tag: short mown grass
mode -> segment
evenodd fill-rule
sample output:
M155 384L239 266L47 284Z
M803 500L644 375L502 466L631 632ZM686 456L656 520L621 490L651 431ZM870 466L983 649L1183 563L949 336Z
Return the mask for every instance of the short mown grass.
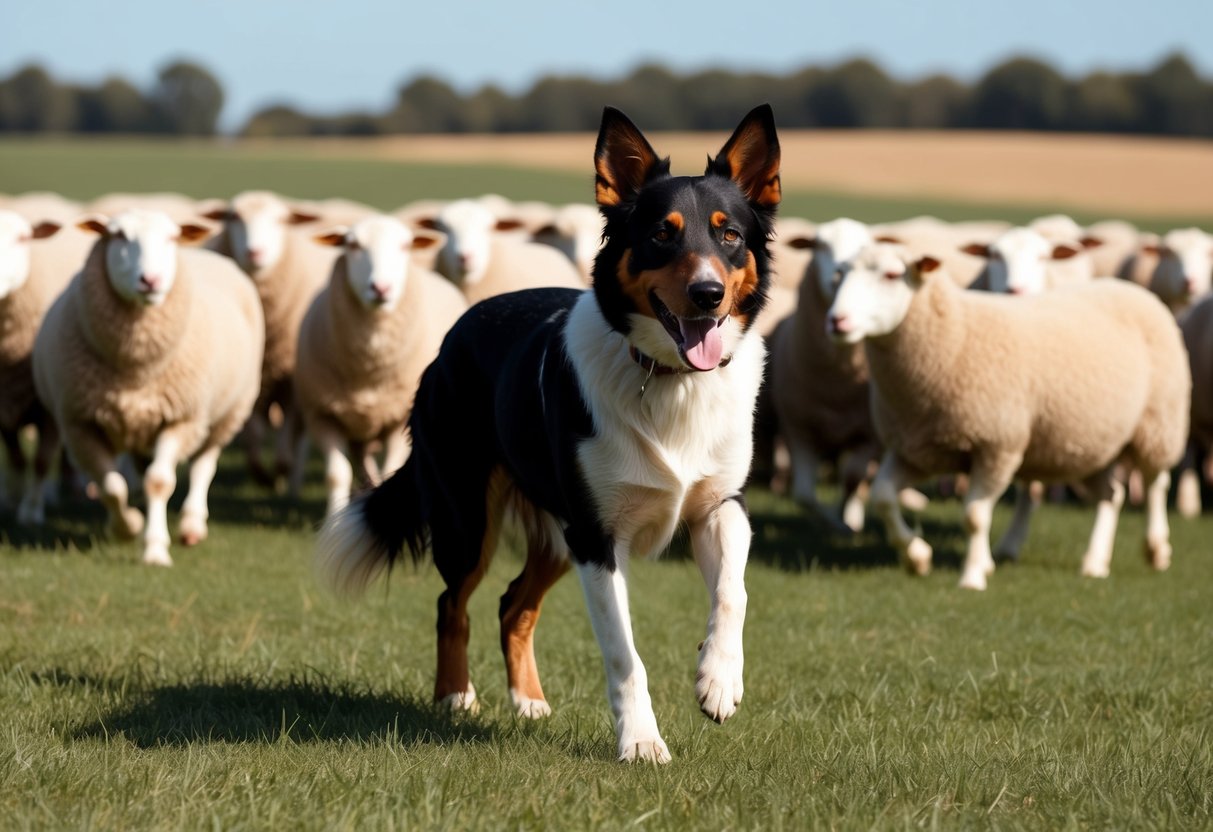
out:
M552 718L521 722L509 710L496 632L496 600L522 563L516 545L504 546L473 603L472 672L484 706L478 716L458 718L432 707L435 599L442 586L431 566L401 568L359 603L335 600L318 585L309 566L314 531L322 510L318 483L296 504L245 486L239 465L228 456L214 491L212 538L196 550L177 549L172 570L140 567L136 547L99 538L103 515L94 504L69 500L36 535L16 528L6 512L0 554L0 828L800 829L811 828L1209 828L1213 817L1213 518L1174 523L1175 564L1168 574L1152 574L1140 556L1141 512L1125 511L1110 580L1083 580L1077 570L1093 512L1079 505L1046 506L1022 562L999 570L984 595L955 588L963 544L956 501L936 500L919 520L938 551L938 569L924 580L901 573L876 530L845 540L783 498L755 489L749 495L755 533L748 583L746 696L738 716L721 727L699 715L693 696L696 651L708 609L703 583L681 544L664 560L634 564L631 581L636 642L649 670L654 705L675 761L665 768L617 763L600 659L576 579L567 578L551 591L536 640Z

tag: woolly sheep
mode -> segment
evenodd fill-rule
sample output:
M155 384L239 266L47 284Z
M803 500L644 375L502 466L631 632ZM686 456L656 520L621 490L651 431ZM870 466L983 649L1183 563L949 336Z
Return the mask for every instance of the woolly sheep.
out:
M337 247L342 253L333 266L330 283L313 301L300 329L295 390L306 427L326 461L327 513L329 517L348 502L353 471L349 459L359 462L363 484L374 484L380 477L369 450L375 442L386 447L382 475L387 477L405 462L410 451L405 427L422 371L436 355L445 333L467 307L463 295L447 280L410 264L410 249L432 245L434 238L416 237L398 220L381 215L362 220L349 229L339 227L317 238L322 244Z
M57 443L52 422L36 396L31 365L31 356L35 337L47 309L83 263L85 253L71 244L56 246L49 238L61 229L57 222L41 222L35 226L15 212L0 209L0 391L0 433L7 451L13 482L24 491L17 513L18 522L35 524L43 521L43 491ZM34 456L34 485L27 484L28 462L20 440L20 431L27 426L36 427L38 440ZM0 503L8 498L0 488Z
M575 264L587 286L592 278L593 263L601 244L603 228L603 219L597 207L589 204L571 203L556 209L551 221L534 232L532 238L535 242L556 247Z
M197 200L178 193L165 192L157 193L120 193L106 194L89 203L83 212L91 215L114 216L125 211L133 210L160 211L177 223L196 223L201 216L201 209Z
M829 313L831 329L844 343L864 343L873 385L872 406L875 425L886 450L871 494L888 536L910 568L922 574L930 569L931 547L907 526L897 506L897 491L924 476L968 470L971 482L964 501L968 548L960 586L983 590L994 565L988 538L993 505L1013 479L1085 482L1098 501L1097 518L1081 570L1088 576L1107 576L1123 489L1112 473L1117 460L1126 458L1142 472L1148 487L1146 549L1155 569L1167 569L1171 558L1166 502L1170 468L1178 462L1187 438L1191 378L1180 332L1162 304L1145 290L1118 280L1102 280L1037 296L1017 298L961 290L938 271L939 261L924 257L907 269L902 251L881 245L865 251L848 274ZM1003 543L1014 551L1022 543L1027 528L1017 515Z
M1150 289L1162 299L1173 312L1180 314L1198 298L1209 292L1213 278L1213 235L1196 228L1185 228L1166 232L1156 250L1158 261L1150 281Z
M1135 252L1142 234L1134 225L1122 220L1105 220L1088 225L1083 236L1101 242L1098 246L1088 248L1088 255L1091 259L1094 272L1097 276L1118 276L1126 262Z
M965 253L987 259L986 267L974 282L973 287L999 293L1022 294L1036 294L1051 289L1088 282L1095 276L1092 262L1080 241L1053 243L1031 228L1016 227L1005 231L990 243L973 243L962 248Z
M233 438L250 413L258 391L263 327L260 306L249 282L229 261L210 252L179 248L178 241L195 241L210 232L200 225L179 225L159 212L129 211L112 218L86 218L80 225L100 235L84 266L48 312L34 345L33 370L38 394L51 413L73 464L97 483L116 537L136 537L145 523L142 513L128 505L128 487L115 459L124 452L150 461L142 480L148 506L142 558L148 564L171 565L166 505L175 488L178 460L190 458L189 487L180 518L180 541L191 546L207 537L207 495L221 449Z
M56 193L40 191L41 192L29 192L19 195L0 198L0 208L19 214L31 222L50 221L65 225L76 219L83 212L80 203L66 198Z
M985 260L965 251L965 244L976 242L990 242L1006 230L1008 224L996 221L973 221L961 223L949 223L932 216L918 216L903 221L874 225L870 230L876 241L901 244L912 256L932 255L943 263L943 269L959 286L968 287L975 283L986 267Z
M1193 382L1189 445L1179 469L1177 493L1177 508L1184 517L1195 517L1201 513L1201 488L1197 470L1200 458L1204 457L1204 480L1213 485L1213 295L1207 295L1182 316L1180 324L1188 354Z
M571 261L550 247L493 233L504 226L489 209L475 200L457 200L446 205L438 215L420 219L418 223L422 228L439 230L447 239L438 253L436 269L460 288L471 303L502 293L527 288L550 286L584 289L585 285ZM504 221L506 228L514 228L513 221Z
M300 479L303 460L300 444L304 429L294 404L293 383L299 327L310 303L327 282L337 251L316 244L308 233L293 226L314 224L321 216L292 206L279 195L265 191L247 191L237 195L228 203L211 207L203 216L223 223L222 231L207 247L231 257L252 279L261 300L265 325L265 347L261 375L261 392L243 438L251 475L265 486L287 476L293 491ZM274 408L280 409L282 421L277 434L274 473L268 472L261 460L261 442Z

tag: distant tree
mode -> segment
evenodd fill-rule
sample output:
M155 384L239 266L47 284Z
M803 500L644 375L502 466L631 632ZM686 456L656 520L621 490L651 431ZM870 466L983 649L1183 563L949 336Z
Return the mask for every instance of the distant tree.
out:
M765 102L772 103L781 124L789 124L777 98L782 81L774 76L753 73L741 74L720 70L708 70L685 77L679 81L677 95L685 120L678 129L709 130L730 130L744 114L758 103Z
M162 132L184 135L206 136L214 135L224 99L222 88L217 79L206 69L196 64L180 61L167 66L159 72L157 83L151 94L151 101L157 125Z
M608 104L622 110L639 126L646 130L686 129L687 119L680 96L680 79L666 67L654 63L640 66L622 80L588 92L590 99L587 103L592 114L587 125L583 121L581 126L573 129L596 130L601 119L602 105Z
M249 137L304 136L315 134L315 119L288 105L272 105L256 112L240 131L241 135Z
M486 133L511 131L518 120L518 104L516 99L494 85L486 85L464 101L463 108L465 129L469 132L478 133Z
M981 128L1035 130L1061 129L1065 124L1068 97L1066 81L1050 66L1032 58L1014 58L992 69L976 85L972 98L972 125Z
M68 87L59 85L40 65L29 65L19 70L12 76L0 83L0 129L25 132L66 132L74 129L77 122L77 97L75 91Z
M399 90L394 108L383 119L383 128L389 132L416 133L443 133L460 132L464 129L461 96L446 82L433 76L423 75L413 80Z
M855 59L842 64L822 75L809 93L807 103L815 124L825 127L858 127L863 128L899 126L903 121L903 107L897 84L869 59Z
M102 132L135 133L143 132L153 127L151 106L140 91L124 79L111 77L98 87L81 89L78 93L78 116L77 129L83 132Z
M912 128L943 129L956 126L963 122L965 112L969 99L969 91L966 86L947 75L934 75L905 86L904 92L905 126Z
M1180 135L1213 135L1213 86L1201 80L1188 60L1181 55L1175 54L1168 57L1154 69L1140 78L1138 88L1142 121L1140 128L1146 131Z
M549 77L540 80L520 99L512 128L517 131L528 132L557 131L563 132L594 130L598 127L604 103L614 103L599 82L580 77Z
M1099 72L1095 72L1073 84L1070 89L1071 101L1067 122L1070 128L1081 131L1094 132L1124 132L1134 130L1142 121L1141 102L1135 90L1136 80L1130 76Z

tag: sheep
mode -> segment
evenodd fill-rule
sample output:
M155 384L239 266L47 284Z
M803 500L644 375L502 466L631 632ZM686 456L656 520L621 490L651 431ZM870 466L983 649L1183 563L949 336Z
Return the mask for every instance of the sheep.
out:
M16 484L24 489L17 513L18 523L39 525L44 519L44 490L57 444L52 420L35 395L31 358L34 341L46 311L84 261L84 252L71 241L56 246L50 239L61 227L58 222L46 221L33 226L22 216L12 211L0 210L0 391L0 435L7 450L10 471ZM28 467L26 455L20 441L20 431L31 425L37 430L38 443L34 455L34 485L27 484ZM7 498L0 488L0 503Z
M178 193L165 192L157 193L120 193L108 194L98 198L82 209L82 213L106 216L112 216L125 211L137 209L162 212L175 222L181 223L194 222L200 217L200 205L197 200Z
M1180 324L1188 354L1193 381L1193 390L1190 415L1190 437L1187 449L1179 468L1176 505L1182 516L1192 518L1201 513L1201 488L1197 470L1200 458L1204 456L1204 480L1213 485L1213 295L1207 295L1183 315Z
M1177 316L1181 314L1198 298L1209 292L1213 281L1213 236L1195 227L1171 230L1162 236L1161 243L1154 251L1158 258L1149 286Z
M1053 243L1031 228L1019 227L1008 229L990 243L972 243L963 247L965 253L986 259L986 266L971 286L997 293L1024 294L1036 294L1049 289L1088 282L1095 276L1092 262L1080 241Z
M1180 332L1163 305L1147 291L1119 280L1100 280L1042 295L1018 298L960 290L939 271L939 261L925 256L907 268L904 251L879 245L859 255L829 311L830 330L845 344L863 343L872 380L873 420L886 450L872 490L873 505L906 566L922 575L930 570L932 548L906 525L896 504L899 490L926 475L968 470L971 479L964 506L968 548L960 586L982 591L994 566L988 538L993 505L1013 479L1085 482L1098 501L1096 521L1082 567L1085 576L1108 575L1117 518L1125 490L1112 474L1116 462L1125 457L1140 469L1147 484L1147 554L1156 570L1167 569L1171 556L1166 506L1171 467L1178 462L1187 440L1191 378ZM1022 544L1027 527L1017 515L1003 542L1012 551Z
M976 283L986 267L985 259L965 251L965 245L972 242L990 243L1010 227L1002 221L970 221L962 223L949 223L932 216L919 216L907 220L871 226L871 233L878 242L899 243L914 256L923 256L929 253L943 263L943 269L959 286L969 287Z
M81 203L66 198L52 192L28 192L20 195L0 198L0 208L19 214L31 222L53 221L63 226L72 221L82 213Z
M550 247L494 233L495 230L511 230L517 227L514 220L499 221L489 209L475 200L457 200L445 206L437 216L422 217L414 221L422 228L438 230L447 236L435 262L437 270L460 288L471 303L502 293L519 289L548 286L584 289L585 284L571 261Z
M405 462L410 451L405 427L421 372L436 355L446 331L468 307L461 293L447 280L410 264L409 250L434 244L434 237L416 237L398 220L382 215L363 219L351 228L339 227L317 237L317 241L342 251L333 268L330 283L312 302L300 328L295 392L307 429L326 460L327 516L331 516L348 502L352 476L351 457L360 463L363 484L376 484L380 475L368 450L373 443L382 443L386 448L382 474L387 477Z
M337 251L316 244L308 234L292 226L314 224L321 218L318 214L291 207L282 197L267 191L248 191L237 195L225 204L213 206L203 214L206 218L223 222L223 230L207 246L232 258L252 279L261 300L265 325L265 345L261 378L262 390L243 438L250 471L255 480L264 485L277 485L286 476L290 491L296 494L303 467L303 426L294 404L293 383L299 327L310 303L327 282ZM261 461L261 443L266 426L271 424L275 408L282 414L276 444L274 473L269 472Z
M602 242L603 219L597 207L589 204L571 203L557 208L550 222L536 230L532 236L533 241L555 247L567 256L577 267L586 285L591 282L593 263Z
M1133 225L1122 220L1105 220L1088 225L1083 233L1085 237L1100 241L1100 245L1088 248L1095 276L1118 276L1127 261L1136 251L1142 233Z
M79 226L100 235L84 266L47 313L33 348L33 369L37 394L52 414L67 452L76 466L98 484L114 535L132 539L143 529L143 563L171 566L166 505L175 488L177 461L190 458L189 487L180 518L180 539L186 546L200 543L208 534L207 494L221 450L244 424L258 395L264 321L254 288L233 263L211 252L179 248L179 242L197 241L211 232L204 225L179 225L160 212L133 210L111 218L89 217ZM143 479L148 518L128 504L128 486L115 461L122 452L149 461Z

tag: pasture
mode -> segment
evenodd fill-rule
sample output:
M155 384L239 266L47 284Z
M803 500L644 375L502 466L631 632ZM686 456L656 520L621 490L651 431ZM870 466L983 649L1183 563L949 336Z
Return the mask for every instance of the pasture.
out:
M1083 580L1077 574L1094 510L1078 505L1048 505L1038 515L1021 563L998 569L986 594L956 590L963 545L959 502L938 499L917 519L936 548L937 570L924 580L904 576L874 527L851 539L837 536L785 499L756 488L748 496L754 528L748 591L746 694L737 717L720 727L700 716L694 698L695 656L709 606L698 571L681 546L660 561L635 563L630 583L637 648L647 664L654 707L675 761L663 768L617 764L602 665L577 581L567 576L547 598L536 651L553 717L533 723L517 720L508 705L496 627L497 600L523 560L508 539L472 604L471 670L484 707L477 716L455 718L430 706L434 667L434 605L441 583L431 567L402 567L358 604L331 598L310 572L313 533L324 512L319 466L313 463L303 501L295 504L246 483L237 455L227 453L211 495L211 539L196 550L177 549L172 570L139 567L136 546L108 540L98 505L69 499L37 534L16 528L12 512L0 511L0 828L804 829L808 828L1195 829L1213 826L1213 519L1173 522L1174 566L1154 575L1141 558L1142 512L1125 509L1109 580ZM343 196L390 208L414 198L500 192L518 199L587 200L590 174L321 154L309 150L122 142L0 142L0 191L51 189L80 199L115 190L224 195L253 186L305 197ZM949 219L984 216L1023 220L1058 207L1049 201L1013 205L788 190L784 213L819 218L848 213L873 222L928 211ZM1124 214L1152 229L1212 219L1213 211L1187 218ZM995 536L1010 520L1006 504L995 513Z

